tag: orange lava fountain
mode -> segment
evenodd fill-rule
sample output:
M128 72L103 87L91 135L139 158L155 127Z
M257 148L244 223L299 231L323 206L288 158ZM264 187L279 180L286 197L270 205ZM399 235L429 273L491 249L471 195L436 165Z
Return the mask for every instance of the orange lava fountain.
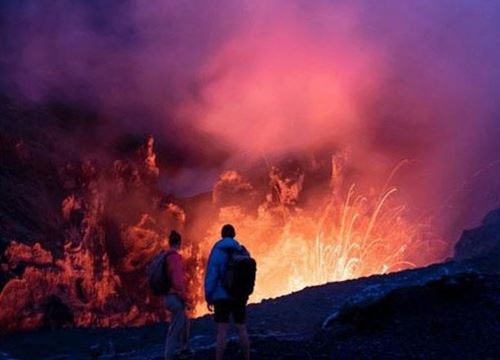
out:
M378 194L363 195L358 193L354 184L342 192L342 170L334 156L329 198L317 202L316 208L303 209L293 204L302 189L303 176L296 182L280 178L275 168L271 172L271 190L264 204L260 205L256 214L249 214L240 204L220 207L218 224L213 226L204 240L205 248L201 250L207 255L218 235L221 223L231 223L236 226L238 238L251 252L259 264L255 291L250 300L254 302L291 293L309 286L391 272L423 265L439 260L436 248L440 243L429 222L413 222L408 218L406 207L398 202L396 187L387 187ZM214 200L218 190L231 188L241 194L242 189L252 192L252 186L234 171L228 171L221 176L214 190ZM273 191L278 201L272 202ZM200 307L197 312L203 314L204 308Z

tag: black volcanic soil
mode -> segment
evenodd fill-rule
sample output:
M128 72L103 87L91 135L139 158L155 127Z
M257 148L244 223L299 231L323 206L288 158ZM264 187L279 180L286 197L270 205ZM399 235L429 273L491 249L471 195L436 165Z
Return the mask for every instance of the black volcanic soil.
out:
M308 288L297 293L249 306L249 328L253 346L251 359L499 359L500 354L500 286L497 258L491 258L461 262L451 262L419 269ZM0 338L0 359L87 359L91 358L142 359L161 359L166 324L140 328L120 329L69 329L13 335ZM213 359L214 328L211 316L193 320L191 344L196 351L195 359ZM233 333L226 359L237 359L239 353Z

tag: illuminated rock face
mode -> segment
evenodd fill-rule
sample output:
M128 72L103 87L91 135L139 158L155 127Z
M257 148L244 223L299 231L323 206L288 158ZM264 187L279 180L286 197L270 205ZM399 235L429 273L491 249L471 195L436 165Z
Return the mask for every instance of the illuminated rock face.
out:
M101 327L132 326L141 325L166 319L167 315L161 299L151 296L148 290L144 273L146 266L153 256L166 246L166 236L171 228L182 230L185 220L184 210L162 194L158 186L159 169L156 164L152 137L148 137L132 158L115 160L108 168L90 161L68 163L59 169L57 182L62 200L58 212L53 212L57 222L53 231L61 237L60 241L46 239L32 243L16 239L3 239L0 254L1 269L0 288L0 333L66 326Z

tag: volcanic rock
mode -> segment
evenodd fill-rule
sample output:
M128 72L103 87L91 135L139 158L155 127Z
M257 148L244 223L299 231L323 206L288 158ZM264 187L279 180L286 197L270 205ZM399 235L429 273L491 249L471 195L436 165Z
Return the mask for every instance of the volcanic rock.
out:
M457 260L463 260L481 257L496 256L500 255L500 209L496 209L487 214L479 227L469 230L465 230L455 246L455 251L454 258Z
M486 268L483 261L450 262L417 269L312 287L296 293L248 306L248 325L252 346L252 360L290 359L497 359L500 355L500 342L496 334L500 328L500 286L498 265L492 261ZM0 337L0 356L22 359L37 358L51 360L57 358L88 359L89 355L103 358L107 356L133 360L162 358L166 323L142 327L121 329L65 329ZM195 350L194 360L214 359L214 344L213 317L206 316L192 321L190 346ZM229 336L227 359L236 359L240 357L236 333ZM339 314L325 323L331 313Z

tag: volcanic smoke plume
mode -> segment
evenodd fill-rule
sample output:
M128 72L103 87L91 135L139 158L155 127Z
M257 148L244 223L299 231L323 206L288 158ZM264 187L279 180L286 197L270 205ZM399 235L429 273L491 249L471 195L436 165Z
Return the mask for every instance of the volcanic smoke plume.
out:
M0 6L0 54L2 195L8 204L1 221L2 261L0 308L9 308L18 294L29 292L30 284L49 279L20 310L25 316L11 330L57 324L109 326L154 322L166 314L155 315L159 304L144 296L144 266L163 245L169 229L176 228L185 234L190 281L198 313L203 306L200 286L206 257L223 223L231 222L260 265L254 301L285 294L306 286L428 264L447 257L459 231L479 220L486 210L498 204L500 120L497 97L500 92L500 3L486 2L424 0L419 2L363 1L206 1L148 3L133 1L61 1L49 5L38 2L5 1ZM53 320L52 308L66 309L66 318ZM9 311L0 321L10 322Z

